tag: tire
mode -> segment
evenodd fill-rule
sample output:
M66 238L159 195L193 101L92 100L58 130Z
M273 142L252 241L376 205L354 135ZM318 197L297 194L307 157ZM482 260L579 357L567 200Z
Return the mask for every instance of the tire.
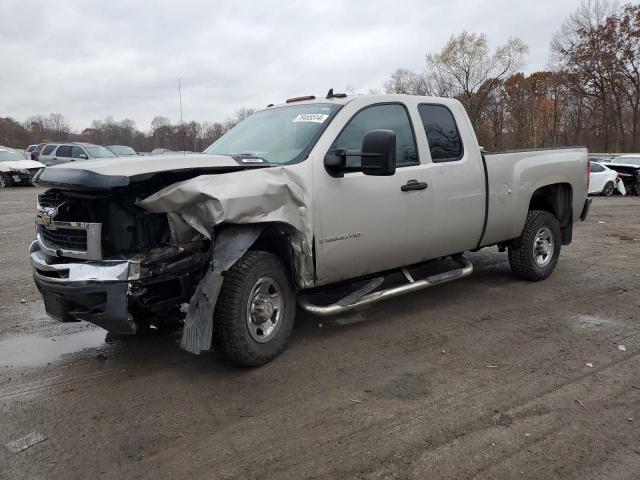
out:
M268 252L256 251L249 251L225 273L214 315L213 345L215 349L237 364L244 366L260 366L270 361L283 351L293 330L296 308L295 296L287 267L280 258Z
M609 197L612 196L615 190L615 186L613 182L609 181L605 185L601 193L602 197L603 196Z
M4 188L13 186L13 181L11 177L8 175L4 173L0 173L0 188Z
M528 214L523 231L520 237L508 246L508 257L511 270L520 278L531 281L539 281L548 277L556 267L561 249L561 237L559 224L555 216L548 212L537 210L530 210Z

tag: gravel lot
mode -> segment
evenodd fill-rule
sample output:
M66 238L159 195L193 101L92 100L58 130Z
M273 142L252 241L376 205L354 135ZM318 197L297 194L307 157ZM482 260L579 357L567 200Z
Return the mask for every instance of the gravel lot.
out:
M0 446L0 478L238 478L282 479L479 478L593 478L638 479L640 463L640 198L596 198L589 219L575 228L573 244L563 249L558 267L550 279L537 284L519 281L511 275L505 255L493 248L469 255L477 270L470 278L388 301L329 321L300 312L289 349L273 362L259 369L239 369L209 354L196 357L178 349L176 334L105 342L105 332L85 324L59 324L46 317L30 273L27 250L32 237L35 187L0 190L0 299L0 445L36 431L48 439L16 454Z

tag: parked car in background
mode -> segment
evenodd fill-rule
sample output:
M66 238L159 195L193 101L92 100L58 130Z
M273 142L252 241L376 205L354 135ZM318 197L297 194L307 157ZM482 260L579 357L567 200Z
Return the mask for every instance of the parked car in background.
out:
M155 148L157 149L153 149L150 153L152 155L159 155L163 154L172 153L172 151L168 149L162 148Z
M595 154L593 155L589 155L589 160L593 162L602 163L608 163L612 161L616 157L612 155L607 155Z
M137 153L132 147L120 145L112 145L107 147L110 150L120 157L125 156L134 156L138 155Z
M39 143L31 152L31 160L39 160L39 155L42 150L46 145L46 143Z
M619 173L620 178L624 183L626 189L629 194L640 195L640 154L625 154L617 157L609 163L606 166Z
M37 148L38 144L30 144L25 151L25 158L27 159L31 159L31 153Z
M6 147L0 146L0 188L10 187L15 184L31 185L32 178L38 170L44 167L42 163L33 160L25 159L23 154L19 151Z
M606 196L612 196L617 190L620 194L624 195L626 191L624 184L620 179L618 172L610 169L604 165L590 160L590 180L588 193Z
M69 162L98 158L117 158L116 154L107 148L102 146L87 143L71 142L63 143L47 144L40 157L40 161L47 166L51 166Z

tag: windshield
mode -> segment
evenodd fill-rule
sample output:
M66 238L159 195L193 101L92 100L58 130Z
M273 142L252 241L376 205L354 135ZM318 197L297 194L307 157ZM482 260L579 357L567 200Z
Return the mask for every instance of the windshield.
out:
M622 164L636 165L640 166L640 157L627 157L623 158L619 158L614 160L615 163Z
M23 160L26 158L21 154L15 150L7 148L0 147L0 161L10 161Z
M302 155L307 154L325 127L339 109L341 105L327 104L305 104L293 106L281 107L257 112L236 126L206 149L203 154L237 155L244 154L261 158L271 163L278 164L294 163L300 160Z
M101 146L85 146L85 148L89 154L93 158L114 158L117 156L113 152L106 148Z
M136 153L134 149L130 147L126 146L110 146L109 149L115 153L120 156L129 156L136 155Z

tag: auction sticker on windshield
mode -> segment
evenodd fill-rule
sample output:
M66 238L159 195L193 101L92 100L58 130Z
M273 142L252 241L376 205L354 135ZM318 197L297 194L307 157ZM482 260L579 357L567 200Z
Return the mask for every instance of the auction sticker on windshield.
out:
M329 115L325 114L298 114L293 120L293 122L306 122L323 123L327 119Z

